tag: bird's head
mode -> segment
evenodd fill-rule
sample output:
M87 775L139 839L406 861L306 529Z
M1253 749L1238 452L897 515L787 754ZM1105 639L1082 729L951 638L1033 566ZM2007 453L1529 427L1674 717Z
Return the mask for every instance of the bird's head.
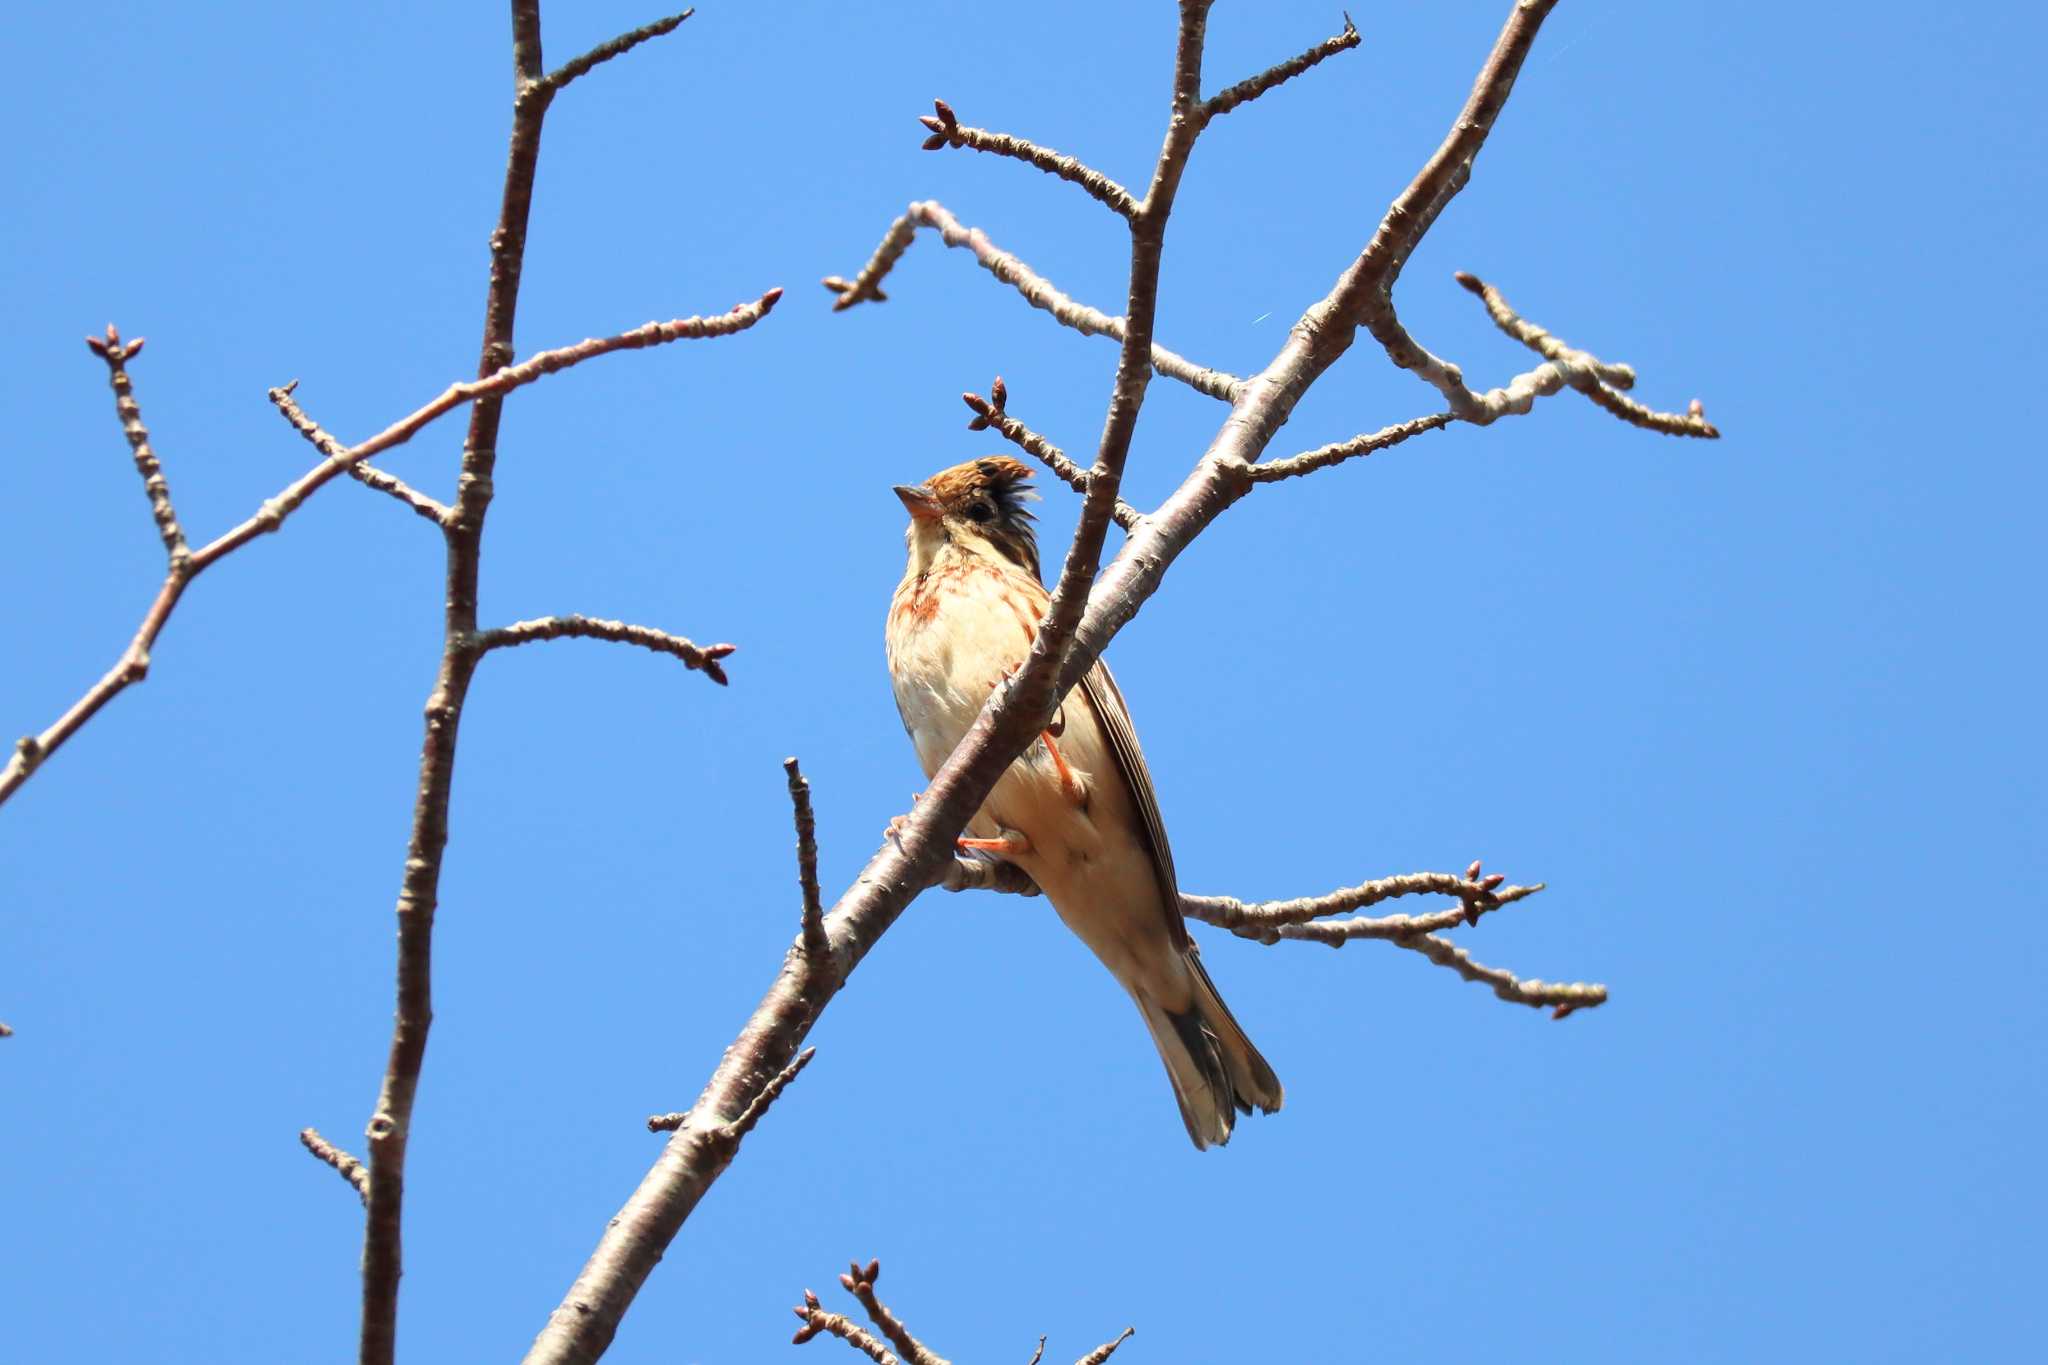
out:
M914 560L933 556L948 542L965 552L1003 559L1037 577L1039 565L1031 514L1024 504L1038 496L1027 484L1033 473L1032 468L1009 456L992 456L969 461L941 471L919 485L897 485L894 490L912 516L907 538Z

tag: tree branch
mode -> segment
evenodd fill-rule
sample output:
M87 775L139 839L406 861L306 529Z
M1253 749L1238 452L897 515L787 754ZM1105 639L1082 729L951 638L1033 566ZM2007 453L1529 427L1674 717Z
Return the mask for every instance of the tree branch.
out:
M920 121L931 133L922 145L927 152L951 146L1018 159L1046 173L1073 184L1128 221L1137 214L1137 201L1124 186L1075 158L1007 134L959 124L947 102L934 99L935 115L921 116Z
M444 504L416 490L394 475L359 461L347 464L346 472L359 483L393 497L439 527L445 528L450 512ZM346 449L306 414L292 397L300 381L295 379L286 385L268 390L269 399L294 429L330 459L342 459Z
M809 781L802 776L797 758L789 757L784 763L797 836L797 853L801 906L800 926L803 949L807 955L821 957L829 954L830 946L823 926L823 912L817 868L816 824L811 802Z
M364 441L328 458L260 505L255 513L183 560L175 559L134 637L111 669L46 730L17 740L14 755L0 772L0 805L13 795L43 762L121 691L148 676L151 649L188 586L213 564L266 533L275 532L308 497L356 463L404 443L432 421L466 403L501 403L505 394L547 375L615 350L644 348L677 340L728 335L752 326L771 309L782 292L775 288L758 300L710 318L694 317L644 325L630 331L541 352L516 365L494 367L477 380L449 385L438 397ZM488 481L478 486L472 478L467 505L459 499L446 529L472 539L476 531L458 526L465 505L476 518L488 499ZM474 571L462 576L470 603L474 601Z
M1317 44L1303 53L1223 90L1205 102L1202 108L1202 121L1207 122L1259 97L1275 87L1302 74L1329 57L1358 46L1362 40L1347 11L1342 32Z
M688 669L701 671L721 687L729 682L719 662L736 651L737 646L727 643L699 646L687 639L652 628L618 621L572 614L521 621L476 634L471 645L477 655L504 648L566 637L589 638L628 644L680 659Z
M1716 439L1720 432L1704 418L1702 405L1694 399L1687 414L1660 413L1617 392L1632 388L1636 377L1633 368L1625 364L1608 364L1589 353L1571 347L1542 328L1519 317L1495 287L1466 272L1456 272L1456 282L1481 299L1494 323L1505 333L1546 358L1565 383L1625 422L1664 434Z
M1253 483L1277 482L1288 478L1301 476L1353 458L1369 455L1398 444L1416 435L1439 429L1457 419L1451 412L1443 412L1415 419L1284 459L1263 462L1247 467L1246 476Z
M651 22L599 45L542 78L540 84L553 95L597 66L629 51L643 43L673 31L694 14L692 8Z
M913 202L888 230L872 257L852 281L830 275L821 282L838 296L833 310L842 311L864 301L887 301L879 286L911 244L919 227L935 229L946 246L969 249L983 267L1002 282L1011 286L1032 306L1048 312L1063 325L1088 335L1123 339L1125 322L1069 298L1013 254L996 247L980 229L966 228L937 201ZM1152 365L1160 375L1182 382L1204 394L1227 402L1232 401L1242 380L1223 372L1201 367L1162 346L1152 346Z
M1088 474L1057 447L1006 413L1007 388L999 375L992 384L990 399L971 392L962 394L963 402L978 415L969 424L969 430L995 429L1009 441L1041 461L1059 478L1077 492L1086 493ZM1119 498L1112 516L1126 531L1140 519L1141 513Z
M608 339L586 341L513 364L515 321L544 119L555 93L598 64L676 25L664 21L633 31L545 76L539 0L512 0L514 99L500 214L490 239L491 259L476 383L450 389L451 401L472 404L455 496L446 525L444 638L439 670L427 702L416 799L397 903L396 1007L388 1059L368 1133L371 1181L363 1247L362 1365L388 1365L394 1356L405 1166L412 1114L431 1020L432 932L444 852L460 719L477 664L490 648L561 633L590 634L672 651L691 664L679 641L617 623L568 618L518 624L495 636L477 632L477 608L482 530L491 500L504 398L511 390L546 373L611 351L691 338L727 335L750 327L774 307L779 289L717 317L654 323ZM704 671L717 677L715 656L690 645Z
M804 1344L821 1333L833 1335L866 1354L879 1365L900 1365L899 1359L885 1347L882 1342L846 1316L823 1310L815 1293L807 1289L804 1293L805 1304L792 1310L804 1323L792 1337L792 1344Z
M1118 1348L1135 1333L1134 1327L1127 1327L1114 1339L1098 1347L1077 1361L1077 1365L1103 1365Z
M174 509L167 481L152 447L125 364L141 352L147 339L139 337L124 345L114 324L108 324L104 338L88 335L85 343L107 364L110 385L116 396L116 411L146 492L172 571L177 572L189 563L191 555Z
M869 1318L893 1344L907 1365L951 1365L948 1361L917 1339L894 1313L880 1301L874 1289L880 1270L879 1260L871 1259L864 1268L856 1261L839 1278L841 1286L861 1303Z
M328 1142L316 1129L309 1127L302 1130L299 1135L302 1145L316 1158L331 1167L357 1192L363 1203L367 1206L369 1195L369 1174L363 1164L351 1155Z

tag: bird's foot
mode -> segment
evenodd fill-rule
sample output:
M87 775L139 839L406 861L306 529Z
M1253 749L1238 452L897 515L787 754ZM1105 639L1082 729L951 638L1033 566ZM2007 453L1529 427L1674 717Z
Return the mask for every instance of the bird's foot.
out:
M957 847L964 850L989 852L1005 856L1029 855L1034 849L1026 834L1012 830L1001 830L996 838L975 838L963 837L956 840Z
M1085 784L1065 758L1056 741L1059 728L1042 731L1040 738L1054 766L1062 792L1074 806L1085 809L1088 804L1088 794Z

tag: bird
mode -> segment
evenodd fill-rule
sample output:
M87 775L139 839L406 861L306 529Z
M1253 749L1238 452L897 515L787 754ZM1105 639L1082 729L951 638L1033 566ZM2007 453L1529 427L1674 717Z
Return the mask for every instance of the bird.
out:
M1031 877L1063 921L1106 967L1135 1003L1163 1062L1189 1136L1198 1150L1227 1143L1239 1113L1281 1109L1283 1086L1220 997L1186 929L1171 853L1151 778L1122 694L1104 662L1096 662L1067 696L1043 732L1000 778L957 842L1015 864ZM952 465L919 484L894 487L909 515L906 568L889 605L885 640L894 698L928 780L969 730L990 692L1023 664L1048 607L1030 511L1032 467L1006 455Z

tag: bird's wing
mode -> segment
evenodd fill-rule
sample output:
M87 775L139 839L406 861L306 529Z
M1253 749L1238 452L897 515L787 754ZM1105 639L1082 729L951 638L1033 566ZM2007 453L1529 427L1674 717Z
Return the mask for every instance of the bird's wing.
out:
M1124 700L1105 663L1098 661L1083 677L1078 687L1093 713L1141 819L1172 942L1184 953L1190 945L1181 909L1171 851L1156 800L1154 786Z

